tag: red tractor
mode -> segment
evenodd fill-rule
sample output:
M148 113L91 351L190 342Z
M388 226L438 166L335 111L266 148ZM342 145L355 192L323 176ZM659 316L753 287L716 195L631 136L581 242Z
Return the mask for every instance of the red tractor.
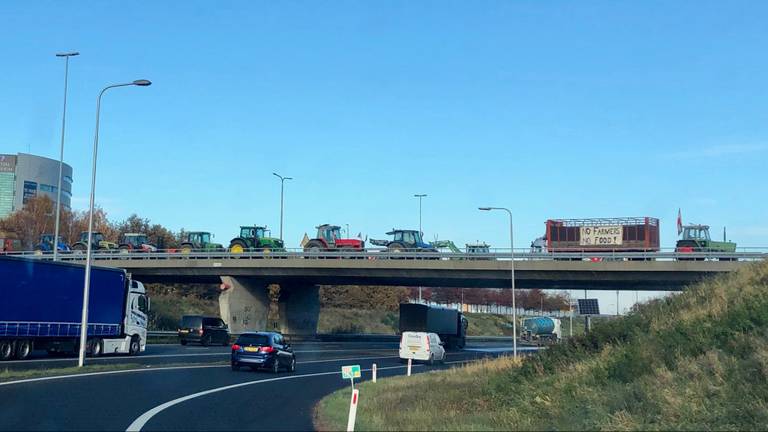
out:
M341 238L340 231L340 227L327 224L317 226L317 237L308 241L304 245L305 252L315 252L341 250L351 250L364 251L365 243L362 239L348 238Z

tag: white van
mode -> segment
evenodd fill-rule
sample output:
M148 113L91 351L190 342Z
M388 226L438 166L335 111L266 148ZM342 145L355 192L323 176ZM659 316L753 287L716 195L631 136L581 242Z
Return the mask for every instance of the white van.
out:
M424 332L404 332L401 337L399 352L400 359L405 360L409 359L423 361L433 364L437 362L443 363L445 359L445 350L442 342L437 334Z

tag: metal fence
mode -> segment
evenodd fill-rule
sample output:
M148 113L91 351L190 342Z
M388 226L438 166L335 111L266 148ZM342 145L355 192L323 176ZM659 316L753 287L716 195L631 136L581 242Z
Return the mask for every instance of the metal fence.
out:
M514 253L508 248L495 248L486 253L463 253L416 250L391 251L385 248L370 248L363 251L347 249L314 252L301 249L271 250L273 249L252 250L241 253L234 253L226 251L209 251L197 250L187 253L176 250L160 250L156 252L130 252L114 250L107 251L101 250L92 252L93 260L184 260L207 259L221 260L242 259L339 259L362 260L439 260L508 261L513 258L517 261L588 261L597 263L615 261L758 261L768 259L768 248L741 248L734 252L703 251L695 252L678 252L673 249L664 249L660 251L626 252L619 250L608 250L600 252L581 250L550 252L533 251L529 248L514 249ZM4 252L0 254L8 256L32 257L42 259L52 259L52 254L29 251L22 252ZM59 252L61 261L84 261L86 256L83 251Z

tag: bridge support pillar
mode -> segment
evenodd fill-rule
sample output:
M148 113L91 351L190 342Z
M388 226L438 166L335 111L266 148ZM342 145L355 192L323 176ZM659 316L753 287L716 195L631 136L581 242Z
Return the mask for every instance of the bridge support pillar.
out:
M296 334L309 335L316 334L320 310L319 285L287 285L267 284L256 278L222 276L223 289L219 297L219 302L221 318L229 325L231 332L236 333L247 331L262 331L277 330L287 334Z
M266 330L270 303L268 294L267 285L256 280L248 278L238 278L227 276L222 276L223 289L219 296L220 317L229 325L231 333L238 333L248 330Z
M317 329L320 309L319 285L285 285L280 288L279 313L279 319L280 329L283 333L290 334L312 335L317 333Z

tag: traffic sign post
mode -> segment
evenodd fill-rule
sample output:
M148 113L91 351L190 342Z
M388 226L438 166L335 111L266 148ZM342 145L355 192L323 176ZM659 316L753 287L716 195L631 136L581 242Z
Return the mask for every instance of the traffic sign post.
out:
M372 382L375 383L377 382L377 366L374 362L372 365Z
M347 366L342 366L342 379L350 379L351 385L354 392L354 378L361 378L361 369L360 365L351 365Z
M347 431L350 432L354 431L354 427L356 418L356 414L358 402L359 394L359 390L354 389L351 396L349 414L348 418Z

